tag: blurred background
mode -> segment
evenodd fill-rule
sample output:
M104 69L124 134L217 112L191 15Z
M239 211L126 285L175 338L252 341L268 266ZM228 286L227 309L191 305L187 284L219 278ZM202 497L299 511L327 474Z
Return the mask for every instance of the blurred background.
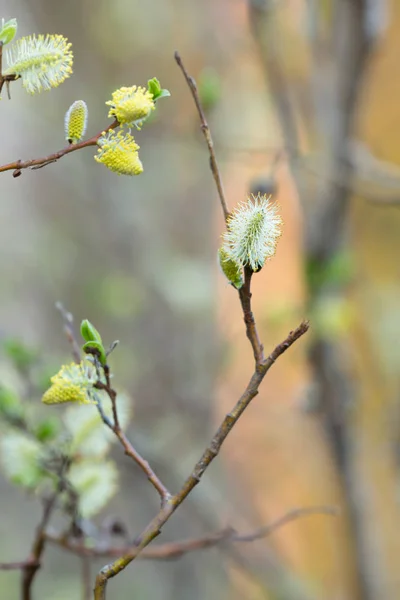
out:
M400 314L399 240L400 212L399 88L400 4L394 0L163 0L79 0L2 0L0 16L18 19L19 36L34 33L62 33L73 43L75 75L50 93L29 97L18 83L11 85L12 101L2 94L0 164L49 154L64 146L64 113L75 99L84 99L89 106L89 136L108 125L106 102L118 86L143 85L155 75L172 96L161 102L152 121L137 136L145 172L138 178L119 177L93 161L93 148L73 153L59 162L13 179L10 171L1 175L0 233L0 338L17 337L38 350L50 373L69 360L69 350L55 305L60 299L79 321L90 317L106 341L121 340L112 362L115 378L131 395L135 413L128 435L172 491L177 490L210 439L217 424L236 401L253 371L252 354L245 334L237 295L220 274L216 259L223 222L193 101L172 56L178 48L190 73L196 78L213 135L230 209L251 191L273 193L286 223L276 256L254 279L254 309L267 353L305 317L311 319L311 332L282 357L268 375L254 401L198 487L165 527L160 542L202 535L228 524L243 532L264 525L292 509L323 504L341 508L339 517L311 516L293 522L264 540L192 553L174 562L135 562L109 584L109 597L166 600L227 599L393 600L399 598L399 572ZM0 561L22 560L27 554L40 513L38 500L0 478ZM132 536L141 531L158 509L158 496L118 447L112 450L121 470L121 489L105 513L123 517ZM81 600L80 560L53 548L47 551L33 591L42 600ZM19 572L0 572L1 598L19 598ZM2 357L0 368L3 383L11 379ZM105 563L94 560L93 574Z

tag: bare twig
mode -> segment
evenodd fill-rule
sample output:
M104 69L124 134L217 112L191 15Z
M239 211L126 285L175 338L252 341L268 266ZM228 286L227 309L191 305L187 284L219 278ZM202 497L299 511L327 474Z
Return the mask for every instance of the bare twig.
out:
M103 368L106 380L106 390L109 396L111 401L115 428L119 431L121 430L119 420L117 408L117 404L116 399L117 399L117 395L116 391L112 388L110 376L111 378L110 369L107 363Z
M108 131L114 129L119 126L119 122L116 119L113 123L93 137L75 144L71 144L59 151L45 157L23 161L19 160L0 166L0 172L4 172L10 170L14 170L14 176L18 176L21 172L22 169L33 168L37 168L57 161L66 155L81 149L92 146L96 146L98 141L103 134ZM1 78L0 80L0 91L1 89Z
M180 491L169 499L140 535L136 539L130 550L122 556L102 569L96 577L94 596L95 600L104 600L108 580L118 574L148 546L161 532L163 526L200 481L203 474L218 454L223 443L230 432L258 392L259 387L269 369L277 359L283 353L308 330L309 326L308 322L302 322L298 328L290 333L284 341L276 347L267 358L258 364L244 392L231 412L227 414L210 443L194 467L192 472L185 482Z
M36 561L26 560L25 561L21 561L6 563L0 563L0 571L3 570L22 570L27 568L31 566Z
M26 561L4 564L0 564L0 570L20 569L22 571L21 590L21 600L32 600L32 586L35 576L41 565L41 558L43 554L47 540L45 532L48 526L51 517L56 506L56 502L59 495L65 487L65 482L63 476L65 470L68 469L69 464L68 461L63 461L58 472L59 480L56 489L52 495L43 502L43 510L42 517L36 531L30 554Z
M264 30L267 10L263 4L252 0L249 0L249 9L250 25L252 29L255 42L257 43L263 65L266 73L268 73L269 83L273 91L272 99L275 103L276 109L279 116L285 143L285 151L290 159L297 155L300 147L299 141L298 130L286 79L284 76L282 66L282 59L278 44L274 43L278 34L273 26L267 32ZM268 43L268 51L265 51L265 47Z
M251 281L253 273L250 267L245 267L244 272L244 286L238 291L241 303L245 325L246 325L246 334L251 344L256 364L262 364L264 359L263 346L260 341L254 317L251 306L251 299L252 295L251 290Z
M171 494L153 470L150 465L133 446L120 427L117 410L117 393L112 387L110 381L110 374L108 365L105 365L104 370L106 379L106 383L99 381L95 384L95 388L103 390L107 393L112 403L113 417L114 423L105 415L100 402L97 403L97 407L104 423L112 430L119 440L125 451L126 455L132 458L145 473L148 479L160 495L162 505L166 504L171 499Z
M76 339L75 333L73 327L73 317L72 313L68 312L65 308L61 302L57 302L56 307L59 311L62 317L64 324L64 331L66 335L67 339L71 346L71 349L74 360L76 363L80 363L81 359L81 354L80 347Z
M210 158L210 166L217 189L225 220L227 221L229 217L229 212L226 201L221 177L215 153L214 146L211 134L199 96L196 83L193 77L189 75L182 61L182 58L177 50L174 55L175 59L183 74L191 92L200 118L201 128L205 138L208 147Z
M267 537L283 526L297 519L312 515L329 515L334 516L338 514L338 510L334 507L324 506L318 506L293 509L268 525L244 534L238 534L233 528L228 527L202 537L157 545L144 549L140 554L139 559L156 560L166 560L177 559L190 552L216 546L224 542L252 542ZM131 548L126 547L107 545L109 546L100 545L92 547L87 546L83 543L78 543L59 535L47 532L46 537L48 541L61 547L71 553L80 556L96 558L109 556L116 557L128 552Z
M210 130L207 123L194 78L187 71L178 52L176 51L174 57L183 74L191 92L200 118L201 126L209 150L211 171L213 175L218 192L221 205L226 222L229 217L229 212L226 203L220 174L215 155L213 143ZM253 273L250 268L245 268L245 281L244 285L239 291L239 295L242 307L244 319L246 327L246 333L252 346L256 364L261 364L264 359L263 351L263 347L260 341L251 307L251 281Z
M45 530L48 525L50 518L55 507L55 503L58 495L58 490L45 502L42 518L37 529L29 558L23 568L22 577L22 600L32 600L32 585L36 574L40 567L40 560L44 550L46 541Z

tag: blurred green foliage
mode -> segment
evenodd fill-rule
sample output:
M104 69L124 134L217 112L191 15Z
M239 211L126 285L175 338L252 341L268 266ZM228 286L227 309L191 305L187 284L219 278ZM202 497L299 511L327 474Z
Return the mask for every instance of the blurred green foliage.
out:
M211 67L205 67L199 74L197 83L200 99L204 109L208 111L215 107L221 97L221 79L219 74L215 68Z
M354 265L352 257L349 251L344 250L339 252L326 262L311 260L307 262L305 271L306 279L311 295L313 295L324 286L337 287L342 287L348 284L351 280L354 274Z
M3 350L5 354L11 361L18 371L24 372L32 367L37 360L38 356L38 351L26 345L18 339L10 338L3 341Z

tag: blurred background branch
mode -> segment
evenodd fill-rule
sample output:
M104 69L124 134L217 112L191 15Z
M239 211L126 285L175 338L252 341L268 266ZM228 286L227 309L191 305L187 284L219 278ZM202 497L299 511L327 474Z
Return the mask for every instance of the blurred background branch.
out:
M270 535L279 528L299 518L315 515L327 515L336 516L339 512L333 507L307 507L294 509L290 511L270 524L250 532L239 534L233 528L229 527L208 535L199 538L155 545L140 552L139 559L162 560L167 560L180 558L186 553L205 549L228 542L252 542ZM95 557L118 557L130 550L130 546L122 547L108 546L100 541L96 547L91 547L67 538L62 535L48 531L45 536L48 541L78 556ZM13 569L22 567L9 567ZM17 563L9 563L16 565Z

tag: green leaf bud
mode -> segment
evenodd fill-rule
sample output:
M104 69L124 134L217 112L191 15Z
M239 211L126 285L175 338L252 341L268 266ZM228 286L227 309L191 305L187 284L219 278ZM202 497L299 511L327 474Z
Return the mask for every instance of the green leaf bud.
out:
M95 341L101 344L102 342L101 336L97 330L88 319L84 319L81 324L81 334L82 336L85 340L87 342Z
M149 93L153 96L154 101L158 99L163 97L167 97L171 95L169 91L166 89L162 89L160 84L157 78L154 77L148 81L148 89Z
M161 87L159 82L157 78L155 77L149 80L148 81L148 90L153 96L155 98L158 96L161 91Z
M5 23L4 18L2 18L0 33L0 41L5 45L12 41L16 35L17 29L17 20L14 18L6 22Z
M228 254L222 246L218 251L219 263L222 271L228 280L230 284L239 289L243 286L244 281L243 280L242 269L240 265L230 258Z
M99 342L95 341L89 341L84 344L82 348L85 353L94 355L98 357L102 365L105 365L107 361L106 353L103 344Z

